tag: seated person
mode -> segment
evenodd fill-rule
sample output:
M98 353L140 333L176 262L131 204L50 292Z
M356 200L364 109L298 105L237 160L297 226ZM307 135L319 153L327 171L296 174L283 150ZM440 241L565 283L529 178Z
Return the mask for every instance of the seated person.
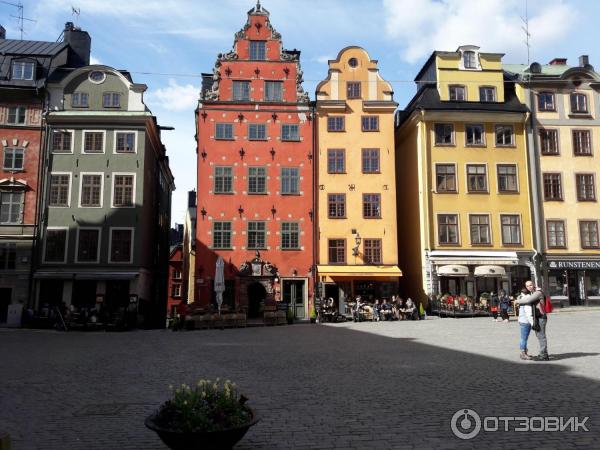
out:
M373 307L373 320L376 321L380 321L381 319L381 306L378 299L376 299L374 304Z
M358 322L363 320L362 319L360 313L363 304L361 301L361 296L357 296L352 311L353 318L354 322Z
M380 310L380 316L381 314L383 320L392 320L393 316L392 315L392 304L388 303L386 299L383 299Z
M414 320L416 318L418 318L418 314L417 309L415 304L410 297L406 300L405 311L406 318Z

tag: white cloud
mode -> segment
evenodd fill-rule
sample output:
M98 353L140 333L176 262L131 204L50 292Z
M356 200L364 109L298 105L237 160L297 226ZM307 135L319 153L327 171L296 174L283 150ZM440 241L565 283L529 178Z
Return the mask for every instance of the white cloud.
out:
M158 108L170 111L183 111L187 110L191 113L196 107L199 95L200 88L191 84L180 85L175 79L170 79L167 87L151 90L145 95L145 100L151 109Z
M524 61L526 54L522 17L524 13L523 1L517 0L424 0L416 8L413 0L384 0L384 11L386 15L386 31L389 37L398 41L402 47L401 54L402 58L411 64L430 54L432 50L455 50L459 45L470 44L481 46L482 51L511 53ZM568 6L561 0L547 0L533 10L530 8L529 25L532 49L550 46L561 41L574 25L578 14L572 5Z
M102 63L101 61L92 55L90 57L90 65L101 65Z
M329 55L322 55L324 56L315 57L314 60L315 61L322 64L327 64L329 60L331 60L335 59L335 58Z

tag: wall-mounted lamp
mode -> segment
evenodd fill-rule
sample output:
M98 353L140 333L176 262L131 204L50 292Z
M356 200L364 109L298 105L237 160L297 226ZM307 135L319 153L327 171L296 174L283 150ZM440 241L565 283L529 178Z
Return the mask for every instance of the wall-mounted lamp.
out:
M298 275L298 271L295 269L293 269L292 274L294 277Z
M238 209L238 212L241 218L242 214L243 216L244 210L241 204Z
M201 151L201 156L203 160L205 160L207 156L207 153L205 149L203 147L202 153Z
M356 231L355 241L356 245L356 246L352 248L352 253L355 257L359 255L359 248L362 241L362 239L358 231ZM356 230L352 230L353 232Z
M272 147L270 151L270 152L272 159L273 161L274 159L274 157L276 153L275 149Z
M205 206L203 206L200 212L202 216L202 217L204 221L205 215L206 217L207 212L204 207Z
M245 153L246 155L245 149L244 151L243 146L239 151L240 156L243 160Z
M310 209L308 213L311 221L313 220L313 218L314 214L313 209Z
M260 73L260 69L258 68L257 67L254 71L254 72L256 75L258 77Z
M277 210L274 205L273 205L270 211L271 211L271 213L273 217L274 218L277 211Z

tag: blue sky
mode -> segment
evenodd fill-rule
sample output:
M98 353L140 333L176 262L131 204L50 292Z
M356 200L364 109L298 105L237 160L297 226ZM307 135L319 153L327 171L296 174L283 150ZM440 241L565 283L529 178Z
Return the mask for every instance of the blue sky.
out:
M172 222L183 223L188 191L196 186L196 159L194 135L194 113L200 85L199 73L212 71L217 53L231 50L234 33L245 24L247 11L255 5L254 0L22 0L26 16L37 21L25 23L26 31L25 39L56 41L67 21L73 21L92 35L92 60L96 62L131 71L135 82L147 83L146 102L161 124L174 126L176 130L162 133L178 188L173 196ZM339 50L349 45L359 45L365 48L373 59L377 59L382 76L393 83L396 99L402 108L415 92L413 78L433 50L454 50L461 44L478 44L483 51L506 53L504 63L526 63L527 55L521 19L525 14L525 0L262 0L263 6L271 12L271 23L282 35L284 48L302 50L301 63L304 71L305 87L313 99L315 85L327 75L327 59L335 57ZM531 40L531 61L547 62L554 57L567 57L570 64L576 64L578 55L589 54L591 63L600 68L600 53L594 43L600 42L597 20L600 15L600 2L589 0L528 0ZM19 38L15 8L0 2L0 23L7 29L8 38ZM79 18L72 15L71 6L81 9Z

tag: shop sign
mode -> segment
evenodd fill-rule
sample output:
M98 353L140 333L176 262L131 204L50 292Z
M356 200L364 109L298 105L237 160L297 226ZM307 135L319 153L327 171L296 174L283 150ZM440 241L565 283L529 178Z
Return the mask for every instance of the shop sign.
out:
M600 270L600 260L596 261L582 260L559 260L557 261L549 261L547 265L549 269L596 269Z

